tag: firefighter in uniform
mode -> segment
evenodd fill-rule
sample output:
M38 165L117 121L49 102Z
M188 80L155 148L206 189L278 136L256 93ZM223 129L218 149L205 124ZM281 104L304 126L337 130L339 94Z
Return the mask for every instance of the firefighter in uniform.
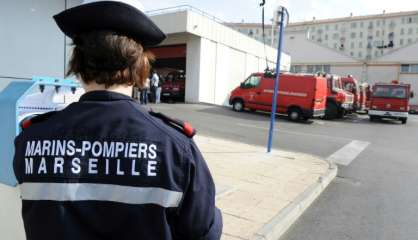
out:
M157 240L220 239L222 228L222 215L215 205L215 186L207 166L199 150L192 139L195 132L189 124L167 117L160 113L148 112L129 96L134 85L142 87L149 70L149 55L146 48L160 43L166 37L144 13L138 1L134 0L108 1L89 1L54 16L59 28L74 41L74 50L68 72L79 77L86 91L79 101L70 105L63 110L40 115L22 123L23 131L15 140L14 170L19 183L23 205L22 212L27 239L34 240L79 240L126 239Z

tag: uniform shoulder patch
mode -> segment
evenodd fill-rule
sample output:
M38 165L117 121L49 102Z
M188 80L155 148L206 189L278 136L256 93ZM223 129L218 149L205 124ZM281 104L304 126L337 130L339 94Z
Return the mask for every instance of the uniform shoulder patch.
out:
M157 112L150 111L149 114L154 117L160 119L166 124L182 133L188 137L191 138L193 138L196 133L196 131L189 122L182 121L174 118L169 117L161 113Z
M28 128L32 125L37 123L42 122L48 119L57 113L56 111L52 111L44 114L36 115L32 115L25 118L20 122L20 126L22 130L24 130Z

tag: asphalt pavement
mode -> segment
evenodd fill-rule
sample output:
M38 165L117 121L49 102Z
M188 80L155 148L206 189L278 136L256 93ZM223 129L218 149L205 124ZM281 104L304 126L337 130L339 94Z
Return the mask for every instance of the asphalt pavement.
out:
M280 240L327 240L364 239L389 240L417 239L418 233L418 116L410 116L408 124L403 125L395 121L384 121L370 123L366 115L351 115L344 119L335 121L315 120L305 123L291 123L284 117L277 117L274 139L274 148L311 154L333 161L339 165L339 173L336 179ZM207 105L189 104L163 104L150 106L155 110L177 118L187 120L203 135L243 142L262 146L266 146L269 123L269 113L234 112L228 108Z

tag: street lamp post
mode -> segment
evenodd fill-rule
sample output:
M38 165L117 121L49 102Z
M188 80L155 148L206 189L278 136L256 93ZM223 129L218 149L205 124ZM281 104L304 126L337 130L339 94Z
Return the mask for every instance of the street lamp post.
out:
M272 107L271 112L270 127L268 141L267 152L270 153L272 149L273 137L274 134L275 120L277 108L277 102L279 86L280 79L281 53L282 53L283 39L285 23L284 24L285 18L286 17L288 21L288 17L289 15L286 8L282 6L280 6L277 10L278 25L279 26L278 37L278 50L276 66L276 76L275 80Z

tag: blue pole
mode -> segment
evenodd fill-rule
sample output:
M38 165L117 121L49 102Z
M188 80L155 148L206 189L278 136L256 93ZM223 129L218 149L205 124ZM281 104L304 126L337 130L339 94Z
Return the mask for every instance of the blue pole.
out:
M279 86L280 76L281 56L283 40L284 29L285 9L284 7L281 7L280 14L279 33L278 40L279 38L278 45L278 52L276 66L276 75L274 87L273 100L272 104L271 117L269 134L267 152L270 153L272 149L273 138L274 132L275 123L275 119L277 108L277 102Z

